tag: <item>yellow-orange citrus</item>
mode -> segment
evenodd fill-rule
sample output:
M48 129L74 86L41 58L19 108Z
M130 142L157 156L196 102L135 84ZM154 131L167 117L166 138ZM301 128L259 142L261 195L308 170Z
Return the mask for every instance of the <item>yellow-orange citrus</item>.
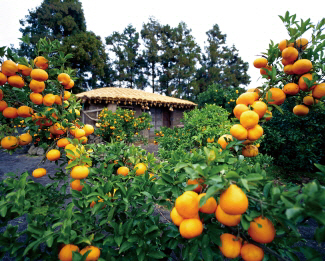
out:
M230 130L230 134L235 138L239 140L246 140L247 138L247 129L240 124L236 124L232 126Z
M304 116L308 114L309 112L309 108L307 106L303 105L296 105L293 109L293 113L298 116Z
M191 190L197 193L200 193L202 190L201 182L202 183L205 181L202 179L188 179L186 183L188 185L194 185L198 184L198 185L195 189Z
M147 166L143 163L139 163L135 165L134 169L136 169L136 174L137 176L141 175L145 173L147 169Z
M269 72L272 71L272 66L267 65L266 67L260 69L260 74L263 75L268 75Z
M314 103L314 98L311 96L307 96L303 98L303 103L308 106L315 104Z
M12 61L11 60L8 60L4 61L1 65L1 71L4 75L8 76L12 76L16 74L18 71L18 65Z
M48 68L48 61L45 57L41 56L39 56L34 59L34 64L39 68L45 70Z
M30 99L33 103L37 105L41 105L43 102L43 97L40 93L36 93L32 92L31 94L30 92Z
M71 171L70 176L74 179L82 179L86 178L89 174L89 168L85 166L75 166Z
M19 140L14 136L7 136L3 138L2 137L1 143L1 147L4 149L8 149L8 150L17 148L19 144Z
M296 40L296 47L298 48L302 48L300 49L304 50L306 49L308 44L308 40L305 38L300 38Z
M305 77L306 78L311 81L313 77L312 74L308 73L309 74L305 74L300 77L298 82L299 88L303 91L309 91L315 88L317 86L315 85L311 86L313 87L308 88L308 86L305 81ZM316 84L316 82L313 83Z
M53 149L49 151L46 156L49 161L55 161L59 159L61 155L60 151L56 149Z
M65 147L69 144L70 144L69 140L66 138L62 138L57 141L57 146L61 148L61 147Z
M8 83L13 87L20 88L24 87L25 83L23 78L22 77L18 75L16 75L8 77Z
M117 174L120 175L127 176L129 172L129 168L124 166L122 166L117 169Z
M306 59L298 59L293 65L292 70L294 74L298 74L300 75L309 72L312 68L312 64L310 60Z
M221 205L218 205L216 210L215 215L218 221L222 224L226 226L235 226L239 224L241 219L241 215L230 215L224 212L220 206Z
M63 85L68 85L70 81L70 76L68 74L64 73L60 73L58 76L58 78L57 78L59 82Z
M258 100L258 94L257 94L254 92L247 92L242 94L237 98L236 103L237 104L242 104L247 105L245 106L251 105L255 102L254 101Z
M85 131L82 129L76 129L74 134L75 138L80 138L85 136Z
M317 86L313 89L312 93L312 96L317 99L320 99L325 96L325 83L323 83L316 85Z
M220 245L219 248L223 255L228 258L237 258L240 254L241 247L241 243L240 239L236 238L237 237L231 234L225 233L220 236L221 243L221 247Z
M44 174L45 176L47 172L46 169L42 168L37 168L39 169L35 169L32 174L34 178L39 178L44 176Z
M18 116L18 112L16 108L12 107L8 107L4 109L3 112L2 111L4 117L14 119L12 118L17 118Z
M296 95L300 90L299 86L295 83L290 83L286 84L283 88L283 92L288 95Z
M222 148L222 149L226 149L226 147L229 143L229 141L233 141L233 137L231 135L227 134L223 135L219 138L217 142Z
M244 104L237 104L234 109L233 112L236 118L239 119L240 119L240 115L244 112L249 110L248 106Z
M242 113L240 117L240 122L243 127L249 129L247 128L252 128L256 125L258 124L259 120L259 115L254 111L249 110Z
M19 71L22 75L27 76L29 76L32 70L33 69L24 65L18 64L18 73Z
M270 100L274 100L267 103L272 104L280 105L283 104L286 98L286 94L281 89L277 88L271 88L267 94L266 93L266 98L267 102L269 98L268 95L270 91L271 93L271 95Z
M260 216L260 217L255 218L254 221L250 222L250 226L248 230L248 232L251 238L255 241L263 244L270 243L274 240L275 234L276 232L274 226L270 220L268 218Z
M220 205L224 212L230 215L237 215L245 213L248 207L248 199L246 195L237 185L233 184L232 184L221 194L220 199Z
M71 93L67 91L64 91L64 99L65 101L69 99L71 97Z
M180 196L176 199L175 206L177 210L178 213L184 218L194 218L198 214L199 208L199 200L198 195L196 192L190 191L186 191L188 192L185 192Z
M244 261L262 261L264 257L264 251L259 247L253 244L244 244L241 249L241 256Z
M198 236L202 234L203 230L203 225L201 221L199 219L195 218L189 218L191 219L186 219L182 221L179 227L179 229L180 233L183 238L190 239Z
M211 197L207 199L205 204L200 208L199 209L200 212L208 214L211 214L215 212L217 208L217 203L214 197ZM201 198L205 196L206 194L207 193L203 193L198 196L199 203L201 199Z
M43 98L43 104L46 106L52 106L54 104L55 100L55 96L52 94L46 94Z
M268 60L266 58L262 57L255 59L253 64L255 68L262 68L267 66L268 62Z
M32 140L32 136L28 133L23 133L25 134L21 134L19 137L19 145L23 146L26 145L30 144Z
M24 118L31 117L33 113L33 109L27 106L20 106L17 110L18 117L19 116Z
M30 84L29 85L30 89L34 92L36 93L40 93L44 91L45 87L45 83L42 81L31 80Z
M293 68L293 64L289 64L285 66L284 67L283 69L284 73L291 75L294 74Z
M183 217L179 215L175 207L174 207L171 212L170 215L170 217L172 221L176 226L180 226L181 222L185 219Z
M282 58L290 62L294 61L298 58L298 54L299 54L297 49L293 47L289 47L285 48L282 52Z
M71 244L67 244L60 250L59 255L59 260L62 261L72 261L73 259L73 253L71 252L79 252L79 247Z
M91 251L86 258L85 261L97 261L99 259L100 255L100 249L94 246L88 246L84 248L80 251L81 256L82 254L83 256L86 252Z
M0 112L1 112L8 107L7 103L6 102L1 100L0 103Z
M267 110L267 106L264 102L260 101L255 101L252 105L253 111L257 113L259 115L259 119L263 118L263 117Z
M242 152L243 156L248 157L254 157L258 155L258 148L254 145L249 145L245 146L242 150Z
M87 124L85 125L84 125L82 129L85 131L85 136L87 136L91 135L94 131L94 127L92 125L88 124Z
M74 81L71 79L68 84L63 87L68 90L69 89L73 88L74 86Z
M48 78L48 74L45 70L41 69L33 69L30 75L32 79L39 81L46 81Z
M207 142L209 143L213 143L214 142L214 138L207 138Z
M79 179L75 179L77 180L72 181L70 184L71 189L73 190L82 191L82 190L84 186L82 185L81 184Z
M254 126L254 127L247 130L247 139L251 141L254 141L258 139L262 136L264 132L263 128L259 125L258 124Z
M4 85L7 81L7 76L4 74L0 72L0 86Z

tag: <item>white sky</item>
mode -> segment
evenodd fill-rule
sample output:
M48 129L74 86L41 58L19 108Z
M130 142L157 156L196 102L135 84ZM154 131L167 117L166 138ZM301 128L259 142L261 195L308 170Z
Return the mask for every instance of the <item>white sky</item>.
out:
M93 31L97 35L101 36L102 41L114 31L121 32L128 24L132 24L139 32L150 16L154 16L162 24L168 24L172 26L177 26L179 22L184 21L192 31L192 34L203 50L206 33L214 24L218 24L222 33L227 34L227 46L234 44L239 51L239 54L244 61L249 63L248 73L251 77L249 88L260 86L262 82L258 69L254 68L252 64L257 55L266 50L271 39L275 42L288 38L286 30L278 15L284 15L287 10L292 14L296 14L298 19L304 19L311 18L314 25L323 18L325 4L324 0L294 1L277 0L265 1L249 0L209 1L205 0L197 1L171 0L156 1L152 0L113 0L81 0L87 24L87 30ZM41 0L0 0L1 5L0 40L0 47L13 44L17 47L21 36L19 20L24 18L28 13L28 9L32 9L40 5Z

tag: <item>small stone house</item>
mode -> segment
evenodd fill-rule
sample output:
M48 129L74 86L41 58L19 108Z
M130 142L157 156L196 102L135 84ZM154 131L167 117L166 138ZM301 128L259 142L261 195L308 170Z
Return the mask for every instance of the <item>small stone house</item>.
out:
M83 107L81 113L83 124L90 124L94 126L102 109L107 108L112 111L116 111L117 107L128 109L135 111L135 116L139 116L143 112L148 112L152 118L151 124L155 126L148 132L143 134L148 137L153 137L156 129L160 129L161 126L171 127L172 128L181 124L180 120L183 116L184 111L193 109L198 105L193 102L176 98L134 89L111 87L100 88L85 92L76 95L81 101Z

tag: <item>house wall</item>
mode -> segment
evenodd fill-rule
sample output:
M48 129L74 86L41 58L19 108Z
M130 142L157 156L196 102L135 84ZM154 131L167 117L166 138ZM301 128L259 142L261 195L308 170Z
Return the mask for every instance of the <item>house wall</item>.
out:
M183 116L184 110L182 109L174 109L171 113L171 128L173 128L179 125L183 125L183 122L182 124L180 120L184 117Z

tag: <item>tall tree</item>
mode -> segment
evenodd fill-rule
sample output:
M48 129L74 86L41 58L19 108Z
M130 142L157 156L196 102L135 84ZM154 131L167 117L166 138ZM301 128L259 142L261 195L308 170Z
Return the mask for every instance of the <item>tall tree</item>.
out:
M124 30L123 33L115 32L110 36L106 37L106 45L112 46L111 51L115 54L116 58L114 63L118 72L119 87L120 86L125 83L128 88L133 88L144 89L146 85L146 80L143 76L144 69L146 66L145 64L144 53L140 53L139 46L140 48L139 38L139 34L136 30L132 25L128 25Z

